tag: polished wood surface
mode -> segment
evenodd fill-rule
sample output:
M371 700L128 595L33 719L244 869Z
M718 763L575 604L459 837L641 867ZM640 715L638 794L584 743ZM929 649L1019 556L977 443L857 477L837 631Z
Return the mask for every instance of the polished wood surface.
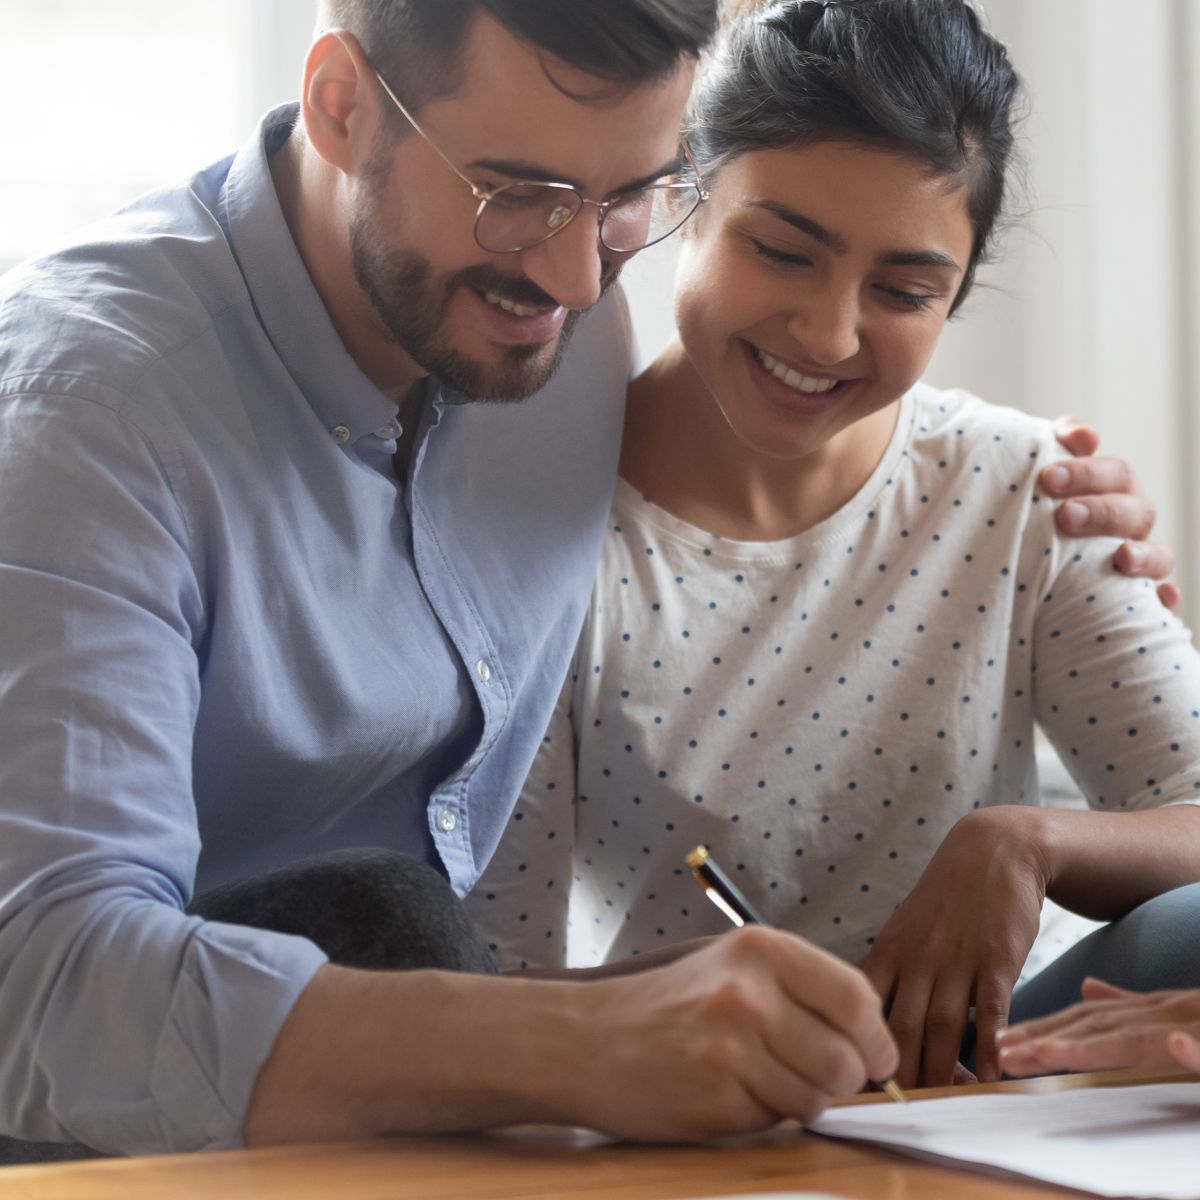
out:
M613 1143L573 1130L513 1130L482 1138L404 1139L181 1156L96 1161L49 1166L0 1168L0 1198L7 1200L379 1200L663 1200L793 1191L816 1191L861 1200L1061 1200L1073 1194L1056 1188L909 1160L889 1152L819 1138L796 1129L783 1129L764 1139L716 1147L652 1147ZM1199 1076L1168 1076L1113 1072L979 1086L970 1090L1044 1092L1087 1086L1113 1086ZM959 1093L964 1089L930 1089L913 1093L914 1100ZM856 1102L889 1102L880 1094Z

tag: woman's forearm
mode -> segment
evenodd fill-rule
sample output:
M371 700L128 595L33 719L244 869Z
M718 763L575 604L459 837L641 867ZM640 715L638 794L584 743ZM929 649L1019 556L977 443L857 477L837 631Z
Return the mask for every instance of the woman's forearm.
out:
M1200 880L1200 809L1187 804L1146 811L1111 813L1037 809L1028 810L1047 867L1047 896L1063 907L1093 920L1114 920L1160 893Z

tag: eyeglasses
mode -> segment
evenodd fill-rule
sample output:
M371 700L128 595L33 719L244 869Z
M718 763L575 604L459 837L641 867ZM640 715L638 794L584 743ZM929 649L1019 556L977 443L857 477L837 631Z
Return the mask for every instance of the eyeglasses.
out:
M598 210L598 234L601 244L614 253L633 253L661 241L681 227L708 196L685 144L682 150L696 175L696 181L676 180L637 187L603 201L587 199L568 183L519 180L488 190L470 180L425 133L377 70L376 77L390 99L416 132L469 188L479 204L475 214L474 237L479 247L491 253L513 253L529 249L559 234L588 204Z

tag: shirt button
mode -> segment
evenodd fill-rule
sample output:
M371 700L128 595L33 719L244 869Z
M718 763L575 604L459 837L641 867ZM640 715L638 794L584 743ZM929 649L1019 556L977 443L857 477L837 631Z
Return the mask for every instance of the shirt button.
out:
M437 814L437 824L439 829L445 833L451 833L456 827L457 823L457 819L454 811L448 808L444 808Z
M352 435L350 429L344 425L337 425L330 430L332 436L339 446L344 446L350 439Z
M490 681L492 674L492 670L490 665L486 660L480 659L475 665L475 670L478 678L481 683L486 684Z

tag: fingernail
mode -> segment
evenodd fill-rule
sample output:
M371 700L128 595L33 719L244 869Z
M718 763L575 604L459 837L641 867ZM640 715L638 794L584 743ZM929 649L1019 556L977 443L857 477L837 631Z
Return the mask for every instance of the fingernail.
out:
M1086 505L1073 501L1068 501L1061 506L1062 522L1071 530L1077 530L1083 528L1087 523L1089 514Z
M1070 483L1070 472L1065 466L1057 465L1047 469L1044 476L1045 485L1055 491L1063 491Z
M1126 556L1125 554L1126 568L1129 571L1137 571L1142 567L1145 561L1145 552L1142 548L1132 544L1128 544L1126 548Z

